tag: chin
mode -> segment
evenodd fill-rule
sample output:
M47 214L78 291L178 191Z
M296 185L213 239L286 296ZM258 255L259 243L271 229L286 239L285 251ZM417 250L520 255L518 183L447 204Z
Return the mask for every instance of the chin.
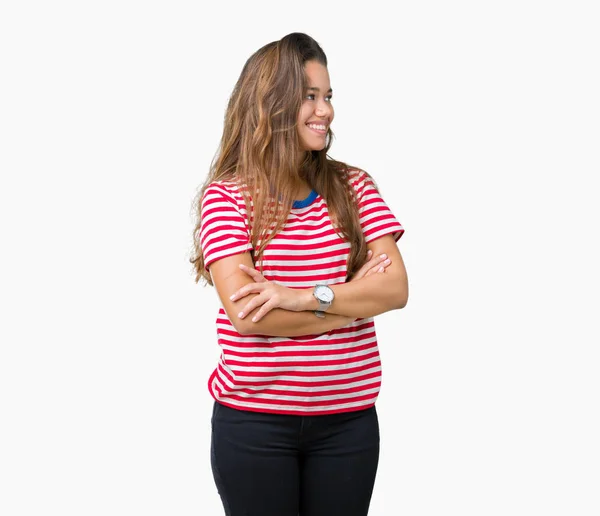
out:
M318 143L303 141L302 144L302 149L306 151L319 151L323 150L326 146L326 141L325 139L322 143Z
M325 147L325 145L318 147L313 146L311 147L303 147L303 150L306 152L317 152L322 151Z

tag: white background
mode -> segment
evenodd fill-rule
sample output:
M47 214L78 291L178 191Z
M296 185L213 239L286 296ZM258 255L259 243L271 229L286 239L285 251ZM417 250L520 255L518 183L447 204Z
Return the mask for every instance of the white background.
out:
M382 437L382 453L370 516L600 515L600 441L598 187L600 127L599 18L590 1L404 2L244 2L207 5L196 1L106 2L4 2L0 9L1 331L0 382L0 514L5 515L223 515L209 465L211 400L205 384L218 356L214 323L218 302L214 289L194 284L189 258L193 225L191 203L217 149L227 100L247 58L260 47L293 31L308 32L327 53L336 111L332 157L369 170L406 232L399 243L409 276L410 298L405 309L376 317L385 378L378 405Z

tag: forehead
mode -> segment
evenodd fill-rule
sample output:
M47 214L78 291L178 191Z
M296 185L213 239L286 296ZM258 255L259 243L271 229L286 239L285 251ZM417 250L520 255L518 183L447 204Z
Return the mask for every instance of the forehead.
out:
M304 66L308 81L310 86L316 86L322 89L328 90L330 87L330 79L328 71L326 67L320 63L315 61L307 61Z

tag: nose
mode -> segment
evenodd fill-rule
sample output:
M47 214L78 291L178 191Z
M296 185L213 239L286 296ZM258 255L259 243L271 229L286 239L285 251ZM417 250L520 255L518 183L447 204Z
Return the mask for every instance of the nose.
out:
M331 105L324 101L323 101L319 103L315 109L315 114L320 117L329 116L330 118L332 111L332 109Z

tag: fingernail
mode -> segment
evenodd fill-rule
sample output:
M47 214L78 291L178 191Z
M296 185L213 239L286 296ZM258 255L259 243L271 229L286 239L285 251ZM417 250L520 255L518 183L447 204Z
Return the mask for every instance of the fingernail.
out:
M239 318L242 318L243 316L243 312L240 312L238 315Z
M390 259L386 259L384 262L384 264L388 264L392 262L391 261Z
M380 267L378 271L379 272L383 272L384 271L384 267Z
M233 295L231 295L229 299L232 300L234 299L235 295L234 293Z
M387 256L386 254L382 254L381 253L380 258L384 259L388 257Z
M372 255L372 251L370 250L368 250L368 256L371 256Z
M252 318L252 321L255 322L257 321L257 317L256 316Z

